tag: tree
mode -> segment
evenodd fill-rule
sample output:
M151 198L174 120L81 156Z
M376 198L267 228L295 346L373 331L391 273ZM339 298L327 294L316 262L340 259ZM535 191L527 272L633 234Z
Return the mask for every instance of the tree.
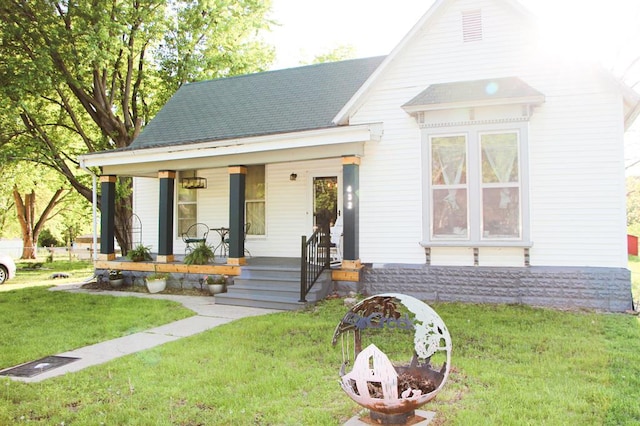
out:
M56 191L47 204L39 218L36 217L36 194L34 190L22 197L16 186L13 191L13 195L18 213L18 219L22 229L23 243L22 259L35 259L37 243L39 235L55 207L60 201L64 191L61 187Z
M187 82L262 70L273 60L273 51L258 40L258 31L268 29L270 22L264 19L270 7L270 0L207 0L179 1L151 0L74 2L69 0L4 0L0 5L0 94L3 100L0 104L0 163L12 161L31 161L50 168L64 176L72 188L89 201L92 196L89 174L78 169L76 159L79 154L129 146L145 125L178 87ZM131 213L131 179L119 176L115 236L124 251L130 246L129 236L120 231Z
M315 64L340 61L355 58L356 56L356 50L354 46L346 44L342 44L324 53L316 55L310 64ZM303 64L305 62L300 62Z

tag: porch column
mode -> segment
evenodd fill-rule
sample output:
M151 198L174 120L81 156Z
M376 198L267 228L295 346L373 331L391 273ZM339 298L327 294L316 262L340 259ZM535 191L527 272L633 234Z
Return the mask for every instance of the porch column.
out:
M166 263L174 261L173 246L173 233L174 211L173 205L174 203L174 184L176 175L176 171L161 171L158 173L159 181L159 227L158 254L157 261Z
M229 253L227 263L234 265L241 265L246 264L246 260L244 256L245 200L245 189L247 168L244 166L232 166L228 169L230 180L229 226Z
M115 222L114 223L115 212L116 176L110 175L105 175L100 177L101 195L101 219L100 242L100 249L99 260L112 260L116 259L114 241L114 234Z
M348 269L356 269L360 268L361 264L359 257L359 172L360 158L355 156L347 156L342 158L343 170L343 240L342 267Z

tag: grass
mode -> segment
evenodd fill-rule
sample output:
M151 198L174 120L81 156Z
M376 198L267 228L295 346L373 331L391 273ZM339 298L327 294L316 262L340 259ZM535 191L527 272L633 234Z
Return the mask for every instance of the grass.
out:
M338 371L342 360L341 349L330 344L334 329L347 310L339 300L332 300L306 311L280 313L238 320L203 333L81 371L31 385L0 379L0 424L31 423L35 424L224 425L340 425L360 411L360 407L347 398L338 385ZM437 411L436 424L458 425L533 424L559 425L578 424L631 425L640 423L640 324L635 316L576 312L565 312L516 306L433 304L450 330L454 346L451 377L435 402L423 408ZM48 321L34 321L27 326L17 321L10 329L40 328L43 341L55 342L62 331L49 331ZM39 317L55 293L34 293L30 314ZM71 316L90 300L73 297L65 306ZM105 310L97 320L83 320L87 324L113 321L122 314ZM58 311L41 318L53 319L62 312ZM115 302L122 298L93 297Z
M80 347L144 330L193 315L192 311L184 308L178 303L161 300L143 300L138 298L97 296L86 294L73 294L59 291L50 293L46 287L34 287L24 289L0 293L0 353L0 369Z
M631 272L632 289L633 299L636 303L636 306L640 301L640 257L636 256L628 255L628 267Z
M0 291L6 291L35 286L50 285L54 285L80 282L92 277L94 273L94 268L92 262L88 261L72 261L59 259L51 262L28 260L20 260L16 261L17 272L16 277L8 281L4 284L0 286ZM56 274L62 273L69 275L69 278L51 278Z

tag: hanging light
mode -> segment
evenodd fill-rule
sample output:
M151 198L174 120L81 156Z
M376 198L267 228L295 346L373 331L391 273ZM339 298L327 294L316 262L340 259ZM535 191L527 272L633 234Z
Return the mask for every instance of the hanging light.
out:
M183 189L202 189L207 188L207 179L200 177L186 177L181 179L181 184Z

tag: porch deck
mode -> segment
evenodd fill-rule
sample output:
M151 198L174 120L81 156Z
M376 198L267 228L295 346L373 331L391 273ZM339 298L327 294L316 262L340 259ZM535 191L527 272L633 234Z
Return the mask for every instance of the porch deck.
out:
M142 262L133 262L123 257L110 261L104 261L100 260L95 262L96 269L102 269L127 271L135 273L144 272L164 272L172 274L185 274L185 279L182 280L181 285L186 281L191 281L195 287L202 275L209 275L220 274L232 277L225 293L215 295L217 304L268 308L274 309L293 310L302 308L309 303L313 304L326 297L332 287L331 270L325 271L306 297L306 303L300 302L300 290L301 258L271 257L254 257L246 258L246 265L232 265L224 263L214 263L206 265L187 265L183 263L184 255L175 255L174 262L160 263L154 261Z

